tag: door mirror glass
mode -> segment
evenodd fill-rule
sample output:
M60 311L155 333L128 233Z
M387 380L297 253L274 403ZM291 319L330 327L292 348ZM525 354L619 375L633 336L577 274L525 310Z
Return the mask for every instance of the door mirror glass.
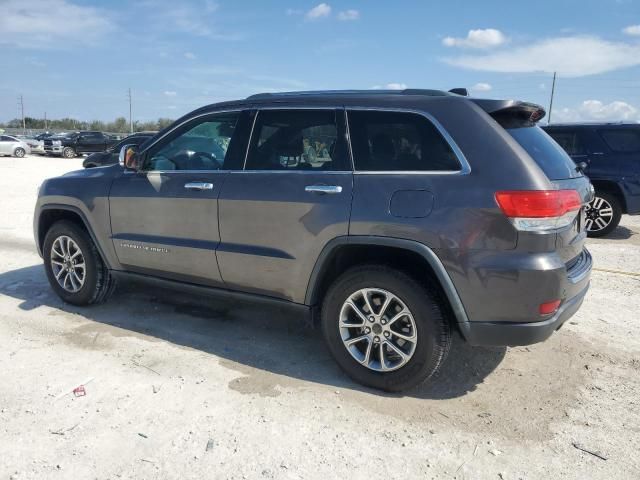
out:
M123 146L120 151L119 156L119 161L120 165L127 169L132 170L136 170L139 168L138 153L138 146L133 144L129 144Z

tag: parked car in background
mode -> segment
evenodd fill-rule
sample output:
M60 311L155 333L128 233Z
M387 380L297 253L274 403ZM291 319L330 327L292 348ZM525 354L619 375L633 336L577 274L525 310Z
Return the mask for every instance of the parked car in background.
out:
M598 237L608 234L616 228L619 223L622 214L640 214L640 124L618 123L595 123L591 124L551 124L542 128L569 154L576 164L584 163L584 170L595 188L595 198L588 206L586 214L586 226L589 236Z
M129 136L120 141L103 152L94 153L87 156L83 162L83 168L89 168L117 164L120 150L126 144L140 146L146 141L154 136L156 132L140 132Z
M591 184L566 154L535 123L545 115L540 106L518 101L475 99L433 90L280 93L256 95L243 100L207 106L186 115L139 148L124 146L121 165L81 170L43 182L34 212L34 235L52 289L66 302L83 306L105 301L118 278L133 278L237 300L250 297L297 309L320 323L323 336L337 363L354 379L368 386L394 391L410 388L433 375L444 362L455 330L472 345L524 345L544 341L580 308L589 286L592 258L585 246L585 206L592 198Z
M44 154L44 142L41 140L37 140L35 137L26 135L15 135L15 137L22 141L28 144L31 150L31 153Z
M67 134L53 136L44 140L44 149L47 154L62 156L68 158L72 158L79 155L98 152L102 152L117 142L114 138L101 132L91 131L80 131Z
M14 136L6 135L0 135L0 155L7 155L14 156L20 158L24 157L27 154L31 154L31 149L29 145L24 141L19 139Z

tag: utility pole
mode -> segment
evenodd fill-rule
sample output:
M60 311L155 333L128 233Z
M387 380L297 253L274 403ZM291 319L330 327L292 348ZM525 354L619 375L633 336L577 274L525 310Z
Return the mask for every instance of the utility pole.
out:
M129 110L130 129L130 133L133 134L133 130L132 113L132 101L131 88L128 89Z
M47 114L45 110L44 115L45 132L46 131L48 130L47 123Z
M23 130L23 134L26 134L26 128L24 112L24 108L23 95L19 95L18 102L20 107L22 122Z
M549 109L548 124L550 124L551 123L552 113L553 102L555 89L556 79L556 73L554 70L553 78L551 94L550 101Z

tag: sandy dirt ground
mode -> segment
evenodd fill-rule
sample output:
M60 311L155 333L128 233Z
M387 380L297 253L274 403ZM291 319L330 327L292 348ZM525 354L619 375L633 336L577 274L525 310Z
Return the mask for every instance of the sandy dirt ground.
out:
M0 158L0 475L0 479L114 479L118 478L315 479L449 478L530 479L546 478L632 479L640 476L640 217L624 217L620 227L609 238L588 242L596 262L591 290L580 312L547 342L529 347L485 349L467 347L458 338L440 375L430 383L402 395L385 394L355 385L334 364L316 331L305 328L299 318L278 309L228 303L132 285L121 285L107 304L83 309L63 304L50 290L32 240L32 213L38 185L43 179L80 167L82 159L28 157L24 159ZM84 383L87 395L76 397L71 390Z

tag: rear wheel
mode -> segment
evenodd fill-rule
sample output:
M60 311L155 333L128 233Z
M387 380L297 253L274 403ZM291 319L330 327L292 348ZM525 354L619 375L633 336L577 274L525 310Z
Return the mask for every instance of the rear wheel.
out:
M62 153L65 158L74 158L76 155L76 153L74 149L70 147L65 147Z
M19 147L14 151L14 155L18 158L22 158L25 156L26 152L23 148Z
M323 301L321 317L323 334L330 350L339 365L354 380L364 385L388 391L401 391L412 387L430 378L439 368L446 357L450 344L450 328L436 295L429 289L401 271L379 265L366 265L349 269L332 284Z
M606 235L615 229L618 225L621 219L622 209L620 203L616 197L606 192L596 192L594 199L588 204L586 212L586 219L585 226L589 237L600 237Z
M66 221L58 221L48 231L45 237L43 249L43 255L46 273L50 284L58 296L66 302L77 305L87 305L104 302L113 290L115 284L106 266L103 262L91 238L84 229L72 222Z

